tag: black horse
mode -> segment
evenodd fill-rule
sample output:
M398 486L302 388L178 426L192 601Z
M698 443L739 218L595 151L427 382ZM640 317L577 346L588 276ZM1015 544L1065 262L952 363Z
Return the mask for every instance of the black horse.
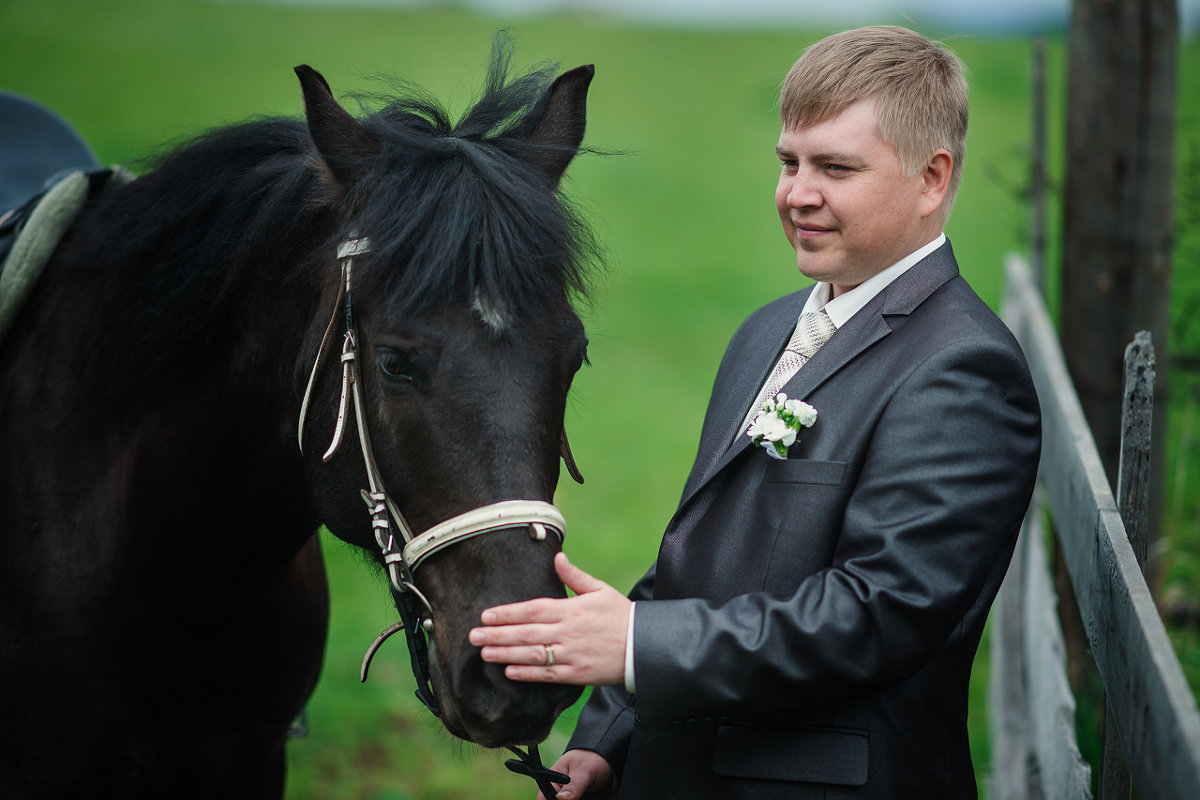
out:
M298 67L308 121L263 120L218 130L157 160L152 170L130 183L97 185L0 346L0 797L277 797L283 792L285 735L317 681L326 636L328 597L316 532L320 524L367 553L431 626L430 680L445 725L453 734L489 747L540 741L579 689L511 683L465 639L485 606L565 592L551 565L559 544L548 509L559 477L565 402L573 376L585 358L586 338L573 304L584 297L598 247L558 186L583 137L590 65L555 76L550 67L511 78L503 47L495 50L482 99L454 125L437 104L414 92L358 119L339 106L319 73ZM477 508L506 510L512 500L532 501L533 512L497 513L487 533L427 552L415 571L399 556L403 525L418 533Z

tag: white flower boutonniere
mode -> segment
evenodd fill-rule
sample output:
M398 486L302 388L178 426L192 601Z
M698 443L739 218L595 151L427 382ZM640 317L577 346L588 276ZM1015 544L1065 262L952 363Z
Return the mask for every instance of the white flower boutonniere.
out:
M746 433L755 444L764 448L768 456L780 460L786 459L789 447L797 441L798 434L801 428L811 428L817 418L817 410L809 404L798 400L788 400L786 394L781 393L775 396L774 401L768 400L762 404L762 409L755 417Z

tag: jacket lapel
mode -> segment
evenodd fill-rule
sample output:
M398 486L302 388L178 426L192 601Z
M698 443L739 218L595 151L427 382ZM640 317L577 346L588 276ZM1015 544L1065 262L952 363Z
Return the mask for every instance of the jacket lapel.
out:
M714 389L698 449L699 454L684 490L685 498L711 477L729 450L736 449L735 435L739 424L777 361L795 328L798 317L811 291L797 292L788 299L779 312L761 322L749 333L750 339L739 356L723 367L730 372L728 380L719 380Z
M781 390L790 398L804 399L856 357L893 331L888 317L908 316L937 289L958 274L958 268L948 241L887 286L838 330ZM738 370L738 392L728 392L728 397L717 406L723 419L710 427L714 431L725 431L728 435L719 442L710 434L700 450L710 458L704 469L694 471L680 504L680 511L695 494L752 444L750 438L739 434L734 440L734 427L739 424L790 336L809 293L801 293L794 316L781 322L772 321L764 329L765 345L757 349L754 356L746 359L747 367Z

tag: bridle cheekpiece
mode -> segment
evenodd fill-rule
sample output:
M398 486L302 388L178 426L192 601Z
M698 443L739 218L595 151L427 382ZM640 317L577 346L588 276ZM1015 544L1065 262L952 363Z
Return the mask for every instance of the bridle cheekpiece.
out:
M304 452L304 431L312 393L341 310L344 314L341 391L334 434L322 460L328 462L341 445L351 402L368 484L361 494L370 515L374 537L381 554L400 621L385 629L369 646L360 669L360 680L365 682L371 660L383 642L402 629L406 634L414 676L417 682L416 697L436 716L442 716L430 684L427 632L433 629L433 610L429 601L415 584L414 571L428 557L455 544L490 532L527 526L533 539L541 541L552 531L562 542L566 527L564 516L553 504L536 500L510 499L475 508L444 521L417 535L386 491L372 451L358 367L358 341L351 299L353 258L370 252L370 239L353 234L338 246L337 255L342 273L334 311L322 339L303 397L298 424L299 451ZM506 761L507 768L535 779L546 798L554 795L548 781L565 784L570 778L543 767L535 744L527 752L508 746L519 759ZM573 475L577 475L564 437L564 452Z

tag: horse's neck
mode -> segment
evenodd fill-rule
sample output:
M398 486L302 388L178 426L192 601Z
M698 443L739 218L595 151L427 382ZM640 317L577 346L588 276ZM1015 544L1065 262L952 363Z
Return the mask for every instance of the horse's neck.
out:
M147 536L180 540L227 531L252 561L289 557L315 529L316 520L309 508L295 442L295 420L298 409L295 368L319 292L299 279L284 284L260 277L245 278L222 307L195 310L207 325L182 337L153 317L152 300L134 297L118 309L97 304L99 275L73 276L61 270L37 289L0 362L0 408L7 418L27 420L27 425L5 428L0 445L16 462L39 463L40 478L26 484L26 491L52 496L70 487L75 516L105 515L87 524L111 524L112 519L127 518ZM64 255L75 261L87 258L79 242L68 242ZM160 334L153 339L129 340L155 325ZM86 507L98 503L109 511Z

